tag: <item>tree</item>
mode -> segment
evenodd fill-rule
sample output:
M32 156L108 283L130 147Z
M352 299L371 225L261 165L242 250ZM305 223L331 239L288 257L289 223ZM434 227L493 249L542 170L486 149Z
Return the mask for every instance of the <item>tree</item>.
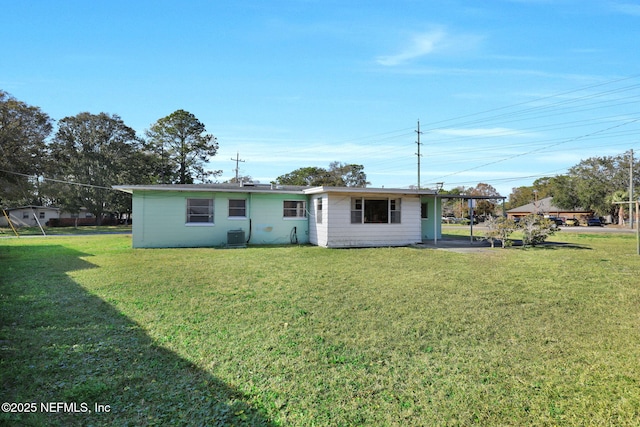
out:
M479 215L491 215L494 213L499 197L501 197L498 191L492 186L488 184L484 183L478 183L477 186L469 191L468 195L473 196L478 196L489 197L494 196L498 198L494 199L486 199L478 200L476 204L475 212Z
M370 184L367 180L363 165L353 164L347 164L335 161L329 164L329 174L333 176L338 186L355 187L359 187L363 188Z
M578 195L577 185L577 178L566 175L560 175L553 178L555 189L553 197L553 203L558 207L564 209L571 209L582 208L580 199Z
M453 198L447 199L445 195L461 195L466 194L467 190L464 186L459 186L449 190L442 190L438 193L443 197L443 213L452 214L457 218L462 218L467 215L468 208L466 202L461 198Z
M238 184L242 182L247 183L252 182L250 183L258 184L259 182L258 180L254 180L251 176L247 175L243 176L238 176L238 178L234 177L224 182L225 183L234 183Z
M532 186L523 186L512 189L512 192L509 196L509 207L513 208L525 205L532 202L537 196L537 199L541 199L554 196L556 186L554 177L545 177L535 180Z
M277 177L274 183L282 185L321 186L330 186L365 187L370 183L366 181L366 176L363 165L351 164L346 164L338 162L333 162L329 165L329 169L325 169L320 167L303 167L281 176Z
M630 156L628 152L617 156L593 157L582 161L577 165L569 169L567 176L576 202L575 206L594 211L600 216L615 215L618 208L606 200L617 191L624 190L629 187L629 176ZM635 181L634 185L638 185L640 178L640 170L638 162L633 165ZM554 201L559 206L565 208L565 200L557 201L554 195Z
M59 122L59 127L49 148L52 160L51 172L57 181L48 185L50 193L58 200L60 206L72 212L77 212L80 207L85 207L96 216L99 226L105 213L126 210L130 203L130 198L125 195L111 189L112 185L123 184L144 183L149 181L149 157L140 150L141 140L137 137L135 131L124 124L119 116L102 113L96 115L85 112L72 117L66 117Z
M23 102L16 99L0 89L0 204L7 205L30 204L34 203L41 204L40 195L37 187L39 182L36 177L41 175L45 160L45 142L52 130L52 121L49 116L41 111L38 107L30 106ZM30 178L25 175L34 177Z
M193 114L180 109L154 123L146 133L148 138L147 145L151 151L155 152L160 158L157 172L159 182L164 183L190 184L196 181L210 182L209 177L219 176L222 171L205 171L205 165L208 160L217 153L219 147L216 138L212 135L206 133L205 125L198 120Z
M625 206L629 200L629 195L628 191L618 190L613 193L607 197L607 203L612 204L617 212L617 214L613 217L617 216L618 225L624 225L625 212L626 212Z
M303 167L276 178L275 183L282 185L318 186L323 185L330 181L325 169L317 167Z

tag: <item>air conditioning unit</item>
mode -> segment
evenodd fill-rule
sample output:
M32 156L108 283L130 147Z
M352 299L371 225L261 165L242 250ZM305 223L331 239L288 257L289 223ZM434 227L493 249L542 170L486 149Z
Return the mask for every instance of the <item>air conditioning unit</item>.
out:
M245 238L245 232L242 230L231 230L227 232L228 236L227 247L232 248L242 248L246 247Z

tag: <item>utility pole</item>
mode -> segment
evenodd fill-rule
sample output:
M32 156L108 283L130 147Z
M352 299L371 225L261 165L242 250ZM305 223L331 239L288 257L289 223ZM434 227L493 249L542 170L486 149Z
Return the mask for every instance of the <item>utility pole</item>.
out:
M634 227L634 222L633 207L634 209L633 198L634 187L633 180L633 165L634 161L633 150L632 148L630 151L630 166L629 173L630 177L629 186L629 214L630 228L633 229Z
M421 179L420 175L421 171L421 159L420 146L422 145L420 141L420 136L422 133L420 130L420 123L418 119L417 126L417 130L415 131L417 134L417 139L416 143L417 145L417 153L415 153L417 156L417 186L418 190L421 189Z
M239 162L245 162L245 160L241 160L239 157L239 152L237 152L236 158L231 158L231 160L236 162L235 173L236 184L237 183L239 183Z

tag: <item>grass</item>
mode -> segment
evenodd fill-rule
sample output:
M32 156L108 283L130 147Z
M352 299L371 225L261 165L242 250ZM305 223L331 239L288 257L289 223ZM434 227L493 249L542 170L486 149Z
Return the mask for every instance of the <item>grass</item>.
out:
M553 237L571 245L524 249L514 248L467 254L425 249L397 248L334 250L306 246L256 247L241 250L195 249L132 250L129 236L115 235L0 240L0 374L3 402L84 402L110 405L110 413L0 414L0 422L33 425L252 425L282 426L565 425L632 426L640 424L640 258L635 253L635 236L574 234Z
M95 226L63 227L51 227L43 226L46 235L66 235L89 234L112 233L131 233L131 225L118 225L116 226ZM42 236L42 231L39 227L35 226L33 227L18 227L16 230L20 236ZM15 236L14 231L8 227L0 227L0 237Z

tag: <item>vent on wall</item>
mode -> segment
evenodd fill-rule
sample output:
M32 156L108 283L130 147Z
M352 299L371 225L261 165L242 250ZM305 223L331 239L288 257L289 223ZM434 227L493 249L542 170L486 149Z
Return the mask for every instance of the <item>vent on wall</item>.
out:
M227 247L234 248L242 248L246 247L245 238L245 234L243 230L229 230L228 233Z

